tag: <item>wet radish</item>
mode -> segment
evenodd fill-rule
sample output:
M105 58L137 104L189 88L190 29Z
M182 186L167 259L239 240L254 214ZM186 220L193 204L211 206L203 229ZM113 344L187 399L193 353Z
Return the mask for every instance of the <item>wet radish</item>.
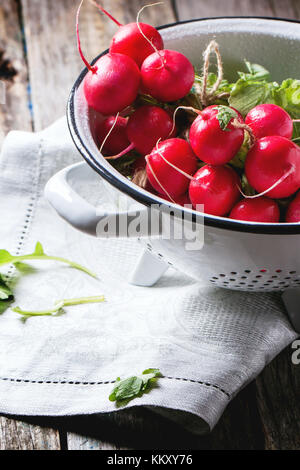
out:
M123 25L119 22L101 6L93 2L100 10L116 23L119 28L112 39L109 51L112 53L119 53L124 54L132 58L137 64L139 68L145 59L156 50L164 49L163 40L159 32L152 26L148 24L139 22L139 21ZM144 9L142 8L140 12Z
M242 118L240 114L232 108L223 106L216 106L212 105L202 110L192 124L190 129L189 136L190 143L197 157L206 163L217 165L222 165L230 161L236 154L243 143L244 137L244 130L241 128L235 128L233 121L235 119L242 123ZM222 129L219 116L220 116L219 112L228 113L226 128Z
M195 76L194 69L190 61L184 55L179 52L171 50L162 50L153 53L144 60L141 69L141 84L143 92L150 95L160 101L165 102L170 102L178 100L187 95L193 85Z
M272 104L262 104L253 108L247 115L245 119L245 123L250 126L255 137L259 139L266 136L277 135L291 139L293 132L293 121L287 112L279 106Z
M80 10L83 0L82 0L77 12L76 26L78 50L81 57L88 70L83 83L83 88L86 100L89 106L99 112L105 115L115 114L130 105L136 98L140 84L140 72L134 60L127 55L115 53L109 53L101 57L96 61L94 65L90 65L83 55L79 35L79 16Z
M120 152L130 144L128 139L126 130L127 124L127 118L119 116L109 116L101 122L96 130L96 138L102 152L106 155L110 155L115 154Z
M134 149L143 155L150 153L159 139L166 139L171 133L171 137L176 134L176 129L173 130L173 122L172 118L168 112L157 106L152 106L146 105L139 108L129 117L127 125L127 135L130 145L123 149L123 151L111 158L116 159Z
M295 223L300 222L300 193L298 193L295 198L289 205L287 210L286 215L285 221L289 223Z
M229 213L232 208L239 198L240 194L238 189L240 182L237 174L232 168L224 166L218 166L206 165L199 169L190 183L189 190L190 199L194 207L203 203L205 213L218 216L223 216Z
M286 138L278 136L268 136L258 140L250 150L247 155L245 163L245 174L250 185L259 193L264 193L267 197L274 198L282 198L289 197L300 188L300 148L291 141Z
M172 138L159 143L146 158L147 163L146 168L148 179L155 190L159 193L173 200L182 195L187 191L190 181L189 177L196 171L197 165L197 160L188 142L182 139L176 138ZM181 173L182 170L185 174Z
M174 202L179 205L184 206L188 205L191 206L191 202L188 193L186 193L184 194L179 196L173 199L173 200L167 196L163 195L160 196L163 197L163 198L170 202Z
M263 196L258 198L252 199L243 199L236 204L233 208L230 213L230 218L240 220L252 222L276 223L279 222L280 214L279 208L277 203L271 199Z

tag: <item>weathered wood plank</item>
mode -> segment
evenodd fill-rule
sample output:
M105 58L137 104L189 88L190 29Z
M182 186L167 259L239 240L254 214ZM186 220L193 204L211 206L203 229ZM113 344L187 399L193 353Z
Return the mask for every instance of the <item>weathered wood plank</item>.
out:
M59 432L48 428L44 428L31 424L4 417L0 417L0 450L60 450Z
M22 35L18 14L18 2L14 0L8 2L5 0L0 0L0 50L4 53L2 67L0 59L0 97L0 147L5 136L9 130L16 129L31 130L31 121L30 112L28 106L28 98L27 87L28 83L27 76L27 68L23 50ZM2 94L5 86L5 103L2 103Z
M4 138L8 131L12 129L21 130L32 130L31 114L29 108L29 98L27 89L28 85L28 73L23 44L21 25L19 15L19 2L16 0L0 0L0 50L4 51L3 59L5 63L0 64L0 80L4 80L6 91L6 98L5 103L0 104L0 148ZM59 432L25 423L4 417L0 417L0 450L20 449L59 449Z
M299 397L299 374L290 364L289 352L285 352L268 367L257 381L256 389L254 383L241 393L232 403L211 435L196 441L181 438L182 448L232 448L236 449L277 448L299 448L299 413L296 400L296 390ZM22 0L26 35L29 52L30 75L33 89L34 119L35 128L39 129L50 123L53 119L63 114L68 91L82 66L77 54L74 30L75 2L70 0L58 2L31 0ZM253 15L299 17L299 6L296 1L267 0L253 1L248 0L240 1L227 0L226 4L215 0L208 2L200 0L184 2L177 0L177 7L181 19L199 16L240 15ZM87 3L83 8L81 18L81 32L84 49L90 59L100 51L108 46L109 38L115 30L115 25L94 11L93 7ZM119 444L108 444L107 441L114 442L115 428L110 429L107 422L102 423L102 434L92 430L101 427L101 422L90 418L88 426L79 427L68 434L68 448L73 449L112 449L129 448ZM26 432L31 433L35 436L41 436L43 429L4 418L0 418L0 436L6 436L4 442L6 448L18 448L19 443L15 438L11 447L7 447L10 437L14 434L27 443L25 448L31 448L33 441ZM140 449L143 441L155 448L155 436L166 442L166 447L171 445L167 437L167 433L159 433L157 427L158 419L153 420L149 434L145 431L147 419L141 422L133 415L132 421L137 430L131 437L131 445ZM132 21L142 2L138 0L127 2L126 11L122 0L102 2L121 21ZM166 23L174 20L174 14L171 8L171 2L165 2L163 15L159 7L147 10L142 18L155 24ZM44 441L44 449L53 442L57 445L57 433ZM79 434L98 436L97 439L84 437ZM35 445L41 445L42 438L38 437ZM138 438L138 434L145 434L144 439ZM0 0L0 6L8 1ZM263 433L260 419L263 419ZM257 402L255 398L256 392L258 397Z
M258 404L259 411L263 422L265 439L265 448L269 450L300 450L300 409L299 405L300 389L300 367L292 364L291 356L293 351L291 348L287 348L269 365L265 369L256 381Z
M23 13L28 54L28 58L34 117L34 128L38 130L48 125L55 119L64 114L68 94L79 72L84 67L76 49L75 22L75 16L78 3L73 0L64 0L64 2L54 2L50 0L22 0ZM110 39L116 30L116 25L106 17L98 12L87 0L83 5L80 18L80 32L82 40L82 46L87 58L91 59L109 46ZM134 19L139 8L144 2L136 0L127 4L123 0L101 2L121 23ZM144 21L149 20L154 24L173 21L174 16L170 1L165 1L163 6L146 9L143 15Z
M82 450L80 451L86 450L90 451L91 450L127 450L127 448L118 446L113 443L110 443L98 440L91 437L83 436L79 434L72 433L68 433L67 438L68 450Z
M147 449L196 449L200 447L199 438L184 431L175 424L155 413L145 408L138 408L119 411L117 413L69 418L65 424L66 428L70 431L68 434L68 449L79 450L114 450Z
M300 6L298 0L228 0L220 2L219 0L212 0L208 1L204 0L187 0L189 1L176 0L176 6L178 13L179 19L183 20L201 17L228 16L272 16L291 18L295 18L299 17Z

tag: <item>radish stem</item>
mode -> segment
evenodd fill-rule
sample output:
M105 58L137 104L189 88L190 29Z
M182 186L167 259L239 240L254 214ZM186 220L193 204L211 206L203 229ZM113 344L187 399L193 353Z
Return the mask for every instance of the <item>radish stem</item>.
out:
M77 44L79 53L82 60L90 72L95 73L97 72L97 67L95 66L91 66L84 56L82 51L79 33L79 16L82 5L84 0L81 0L81 2L78 8L76 16L76 28Z
M109 160L113 160L117 159L121 157L135 148L135 146L132 142L130 145L117 155L104 157L105 159Z
M90 3L100 10L103 13L107 16L116 24L120 27L123 26L122 23L121 23L117 20L106 10L101 6L94 0L90 0Z

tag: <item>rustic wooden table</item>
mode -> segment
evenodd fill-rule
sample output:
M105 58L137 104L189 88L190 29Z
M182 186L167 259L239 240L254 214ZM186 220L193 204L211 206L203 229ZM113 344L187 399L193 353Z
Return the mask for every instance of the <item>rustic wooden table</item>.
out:
M133 414L127 411L123 415L99 417L81 417L69 419L24 418L0 417L0 449L130 449L300 449L300 367L293 366L291 360L292 349L287 348L266 368L256 381L247 386L231 403L213 432L208 436L197 438L174 428L162 419L151 419L150 411L140 410ZM0 144L9 129L40 130L64 113L68 93L82 65L77 53L74 29L74 20L78 0L0 0L0 79L7 81L7 105L0 105ZM155 25L193 18L210 16L235 15L273 16L300 19L300 0L165 0L161 7L148 9L144 12L143 19ZM115 31L115 25L97 12L87 1L81 13L81 34L85 50L91 59L108 46L110 38ZM133 21L140 6L148 2L138 0L106 0L101 3L122 22Z

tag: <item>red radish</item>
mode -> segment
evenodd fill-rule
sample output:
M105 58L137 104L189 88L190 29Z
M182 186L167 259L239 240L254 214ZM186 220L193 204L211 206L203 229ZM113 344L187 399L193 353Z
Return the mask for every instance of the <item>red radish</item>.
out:
M119 116L109 116L101 122L96 130L96 138L99 146L101 146L101 151L106 155L110 155L115 154L120 152L130 144L127 135L126 131L127 123L127 118Z
M83 86L85 97L89 106L99 112L105 115L114 114L122 110L131 104L136 99L140 84L140 72L135 62L128 55L113 53L109 53L103 56L92 66L86 60L82 52L79 34L79 16L80 10L83 0L82 0L77 12L76 25L78 51L84 63L89 70L84 79Z
M199 169L190 183L189 192L190 200L195 208L199 204L204 204L204 212L210 214L218 216L224 216L229 212L240 197L239 188L240 183L238 175L232 168L225 166L218 166L206 165Z
M247 155L245 163L245 174L250 185L259 193L264 193L267 197L274 198L282 198L289 197L300 188L300 148L291 141L286 138L279 136L268 136L258 140L250 150Z
M124 25L120 23L109 13L101 6L94 2L93 2L98 8L118 25L119 29L112 38L111 44L109 49L111 53L119 53L124 54L132 58L137 64L140 67L146 57L153 53L153 51L163 49L164 45L163 40L159 32L152 26L138 21ZM140 12L143 10L143 7Z
M197 165L197 160L188 142L179 138L173 138L160 142L152 151L150 155L146 157L147 164L146 168L148 179L155 190L159 193L173 200L182 195L187 191L191 175L196 171ZM187 174L182 174L181 171Z
M300 191L296 196L294 200L289 204L286 215L285 221L289 223L295 223L300 222Z
M244 199L238 202L233 208L230 213L230 218L239 220L255 222L275 223L279 222L280 214L279 208L277 203L271 199L266 197L261 196L261 197L253 199Z
M172 202L174 202L179 205L183 206L187 205L191 205L191 201L190 201L188 193L186 193L184 194L179 196L173 199L175 200L172 201L168 196L162 195L160 196L162 197L168 201Z
M244 137L244 130L240 128L235 128L233 122L233 116L224 130L221 128L220 123L217 117L219 110L223 110L227 111L227 107L229 113L236 114L236 119L242 123L242 116L232 108L223 106L218 106L212 105L204 109L193 122L190 129L189 136L190 143L196 155L206 163L217 165L222 165L230 161L236 154L243 143Z
M245 123L251 128L254 135L257 139L267 136L276 135L291 139L293 132L293 121L287 112L280 107L274 104L261 104L250 110L245 119Z
M162 102L170 102L178 100L188 94L194 82L195 75L193 66L189 60L184 55L179 52L171 50L162 50L153 53L146 58L143 63L141 69L141 76L142 80L141 84L143 92L150 95L158 100Z
M131 143L130 145L117 155L110 158L116 159L134 149L144 155L150 153L159 139L166 139L171 133L171 137L176 135L176 129L172 132L173 122L172 118L168 112L157 106L144 105L137 109L129 118L127 125L127 134L128 138Z

